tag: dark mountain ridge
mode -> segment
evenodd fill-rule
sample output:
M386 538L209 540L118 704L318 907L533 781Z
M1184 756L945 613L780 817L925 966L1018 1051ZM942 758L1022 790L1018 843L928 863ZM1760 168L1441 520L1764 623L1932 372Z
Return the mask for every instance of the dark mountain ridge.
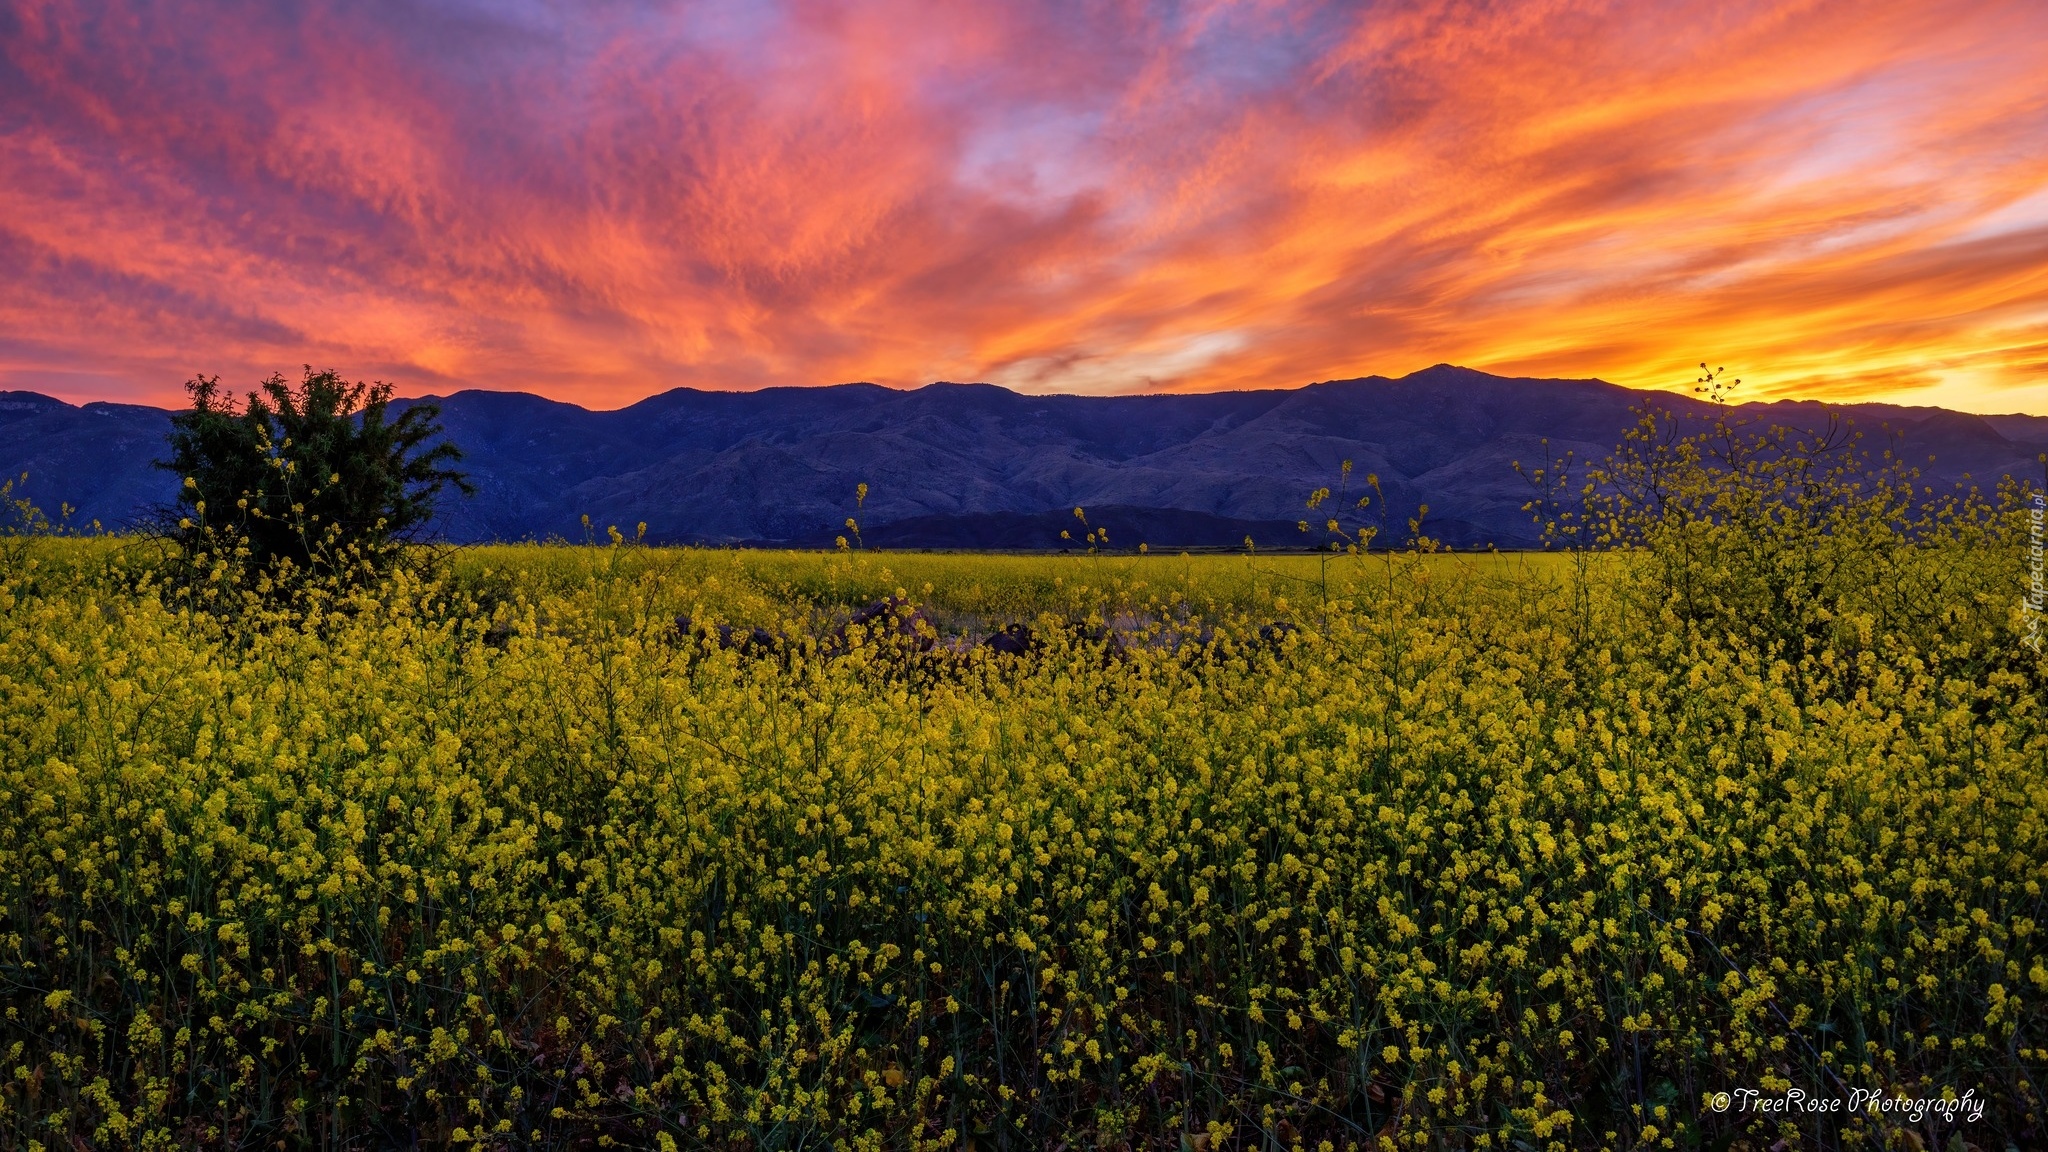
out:
M1353 486L1376 473L1388 498L1388 524L1399 526L1426 503L1431 534L1459 546L1534 544L1525 504L1531 490L1511 465L1574 452L1581 460L1604 458L1647 402L1695 414L1705 406L1686 396L1634 391L1596 380L1519 380L1442 364L1399 379L1368 377L1283 390L1107 397L1021 395L989 384L938 383L907 392L863 384L726 393L677 388L616 411L595 411L522 393L466 391L432 399L478 490L474 499L449 499L434 527L454 542L582 537L581 516L598 526L646 524L654 542L829 544L856 513L869 546L1057 548L1074 506L1088 507L1119 548L1233 545L1252 535L1262 547L1297 546L1307 493L1337 483L1341 461L1354 461ZM151 465L165 453L168 410L102 403L74 406L34 393L0 392L0 475L30 474L24 491L48 509L70 503L74 521L129 526L175 493L175 478ZM1837 413L1865 434L1869 446L1893 445L1937 481L2037 474L2048 443L2048 417L1973 415L1935 408L1786 401L1739 406L1744 419L1812 428ZM869 483L868 504L855 513L854 489Z

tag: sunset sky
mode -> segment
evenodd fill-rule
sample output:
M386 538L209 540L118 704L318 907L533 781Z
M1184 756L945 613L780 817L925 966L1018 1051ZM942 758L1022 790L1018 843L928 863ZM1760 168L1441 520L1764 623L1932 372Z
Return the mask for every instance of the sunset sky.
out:
M668 388L985 380L1028 391L1099 393L1268 387L1457 363L1498 372L1685 387L1707 359L1746 379L1743 392L2048 412L2048 2L1653 2L1125 3L746 0L731 3L323 2L0 0L0 388L171 405L195 371L241 386L310 361L419 394L485 386L612 408Z

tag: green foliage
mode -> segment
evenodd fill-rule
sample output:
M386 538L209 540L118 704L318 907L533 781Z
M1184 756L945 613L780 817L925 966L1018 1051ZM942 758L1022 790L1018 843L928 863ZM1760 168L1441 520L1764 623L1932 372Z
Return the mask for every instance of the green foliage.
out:
M1697 387L1714 405L1693 417L1648 407L1609 459L1587 468L1567 458L1524 473L1539 490L1530 506L1551 541L1573 551L1620 550L1629 577L1616 587L1695 641L1734 646L1766 666L1781 662L1800 694L1848 673L1824 665L1851 652L1892 659L1906 648L1925 654L1975 653L1957 672L1977 679L1983 661L2004 665L2012 654L1988 642L1983 629L2005 624L1999 613L1985 611L2014 588L2022 510L2030 491L2008 478L1991 496L1972 486L1936 489L1892 450L1872 454L1862 432L1831 416L1810 430L1745 418L1724 403L1732 387L1710 371Z
M28 562L28 547L33 538L50 533L50 525L45 514L25 495L17 495L16 487L25 486L27 475L0 482L0 559L7 571L16 571Z
M308 366L298 385L274 374L239 403L219 386L218 377L197 377L186 384L193 408L172 418L171 457L158 465L182 476L177 523L170 533L187 555L239 560L259 578L290 570L331 573L359 567L381 568L424 529L432 514L436 495L446 486L471 491L463 475L447 466L460 458L460 450L445 442L429 445L440 433L437 406L416 403L389 420L392 385L344 381L332 370L315 372Z
M1984 574L1923 562L1932 549L1959 557L1991 555L1980 546L2003 529L1992 505L1975 488L1937 493L1891 452L1873 460L1858 433L1835 420L1806 433L1779 426L1749 431L1722 416L1694 434L1671 438L1662 425L1670 419L1651 412L1632 433L1619 454L1592 474L1587 527L1598 543L1633 545L1643 553L1647 586L1668 594L1671 610L1690 628L1748 645L1799 670L1829 645L1872 634L1910 635L1922 645L1933 645L1957 598L1984 590Z

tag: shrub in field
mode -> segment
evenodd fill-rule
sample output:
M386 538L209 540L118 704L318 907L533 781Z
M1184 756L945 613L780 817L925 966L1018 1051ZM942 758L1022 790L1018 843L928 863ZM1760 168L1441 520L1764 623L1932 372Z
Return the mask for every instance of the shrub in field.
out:
M1815 663L1878 638L1926 653L1949 650L1956 627L1980 627L2003 615L1982 610L1986 597L2003 602L2016 571L2023 491L2008 481L1991 497L1972 487L1937 492L1893 452L1872 456L1860 432L1835 419L1805 432L1781 423L1746 426L1727 408L1688 418L1656 407L1645 410L1613 456L1593 467L1553 461L1529 474L1540 494L1530 505L1549 540L1585 559L1599 550L1620 549L1629 556L1626 580L1615 588L1699 641L1736 645L1765 661L1783 660L1803 692L1810 678L1829 675ZM2011 655L1980 633L1957 649L2002 664ZM1698 390L1720 399L1727 392L1711 372Z
M1997 510L1975 489L1936 494L1915 471L1890 454L1873 461L1856 432L1838 422L1804 433L1779 425L1759 432L1732 425L1725 412L1691 435L1676 435L1670 415L1650 411L1607 465L1591 471L1584 531L1601 543L1634 546L1649 587L1668 594L1670 608L1693 629L1764 649L1798 668L1845 628L1910 634L1924 646L1958 597L1990 592L2007 570L1990 574L1923 562L1932 549L1960 562L2004 558L1988 544L2002 529Z
M437 406L417 403L388 419L392 386L345 381L332 371L314 372L309 366L296 386L275 374L239 402L219 387L218 377L197 377L186 385L193 407L173 417L169 459L159 463L183 480L170 535L189 557L204 552L215 562L232 557L260 576L286 569L331 575L346 571L381 568L428 523L436 495L447 485L469 492L465 478L448 466L461 457L451 443L431 443L439 434Z

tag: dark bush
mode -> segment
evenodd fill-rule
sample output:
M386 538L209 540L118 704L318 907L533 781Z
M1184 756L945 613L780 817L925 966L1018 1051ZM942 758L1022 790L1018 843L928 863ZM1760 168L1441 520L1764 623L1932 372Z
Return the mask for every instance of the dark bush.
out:
M171 457L157 464L183 477L177 508L166 518L166 531L187 555L236 556L252 574L274 576L283 569L328 575L381 568L428 528L437 495L449 485L467 494L472 491L463 475L449 467L462 454L440 437L437 405L416 403L391 416L392 385L344 381L334 370L314 372L309 365L296 386L275 373L239 403L214 377L197 376L186 385L193 408L172 418Z

